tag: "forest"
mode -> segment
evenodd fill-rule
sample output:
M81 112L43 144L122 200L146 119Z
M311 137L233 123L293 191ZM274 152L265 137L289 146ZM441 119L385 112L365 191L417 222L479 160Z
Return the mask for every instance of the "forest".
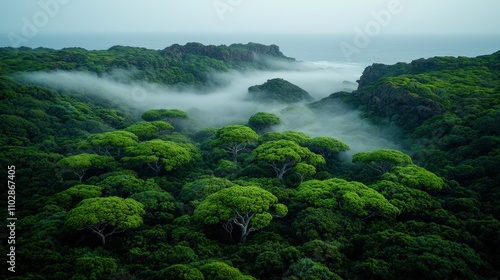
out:
M354 91L340 91L316 101L301 88L275 76L249 87L248 98L263 103L281 104L280 110L258 110L220 123L207 121L215 116L197 109L184 110L170 105L167 99L148 108L133 105L142 99L122 89L147 83L176 90L179 95L195 90L200 98L211 98L202 93L225 82L213 78L214 73L279 70L285 67L303 67L302 63L281 53L278 46L252 43L214 46L192 43L173 45L162 50L117 46L104 50L28 48L0 48L0 137L4 187L0 198L6 229L0 247L5 259L1 279L297 279L500 279L500 61L500 52L477 57L434 57L394 65L374 64L365 69ZM304 121L315 114L326 121L342 111L354 112L382 133L387 126L396 129L400 148L388 147L359 151L350 142L323 135L287 128L282 123L303 121L307 127L315 124ZM103 78L126 86L117 90L122 96L92 89L92 81ZM93 78L74 86L53 86L57 82L64 85L75 74ZM54 83L31 75L55 75Z

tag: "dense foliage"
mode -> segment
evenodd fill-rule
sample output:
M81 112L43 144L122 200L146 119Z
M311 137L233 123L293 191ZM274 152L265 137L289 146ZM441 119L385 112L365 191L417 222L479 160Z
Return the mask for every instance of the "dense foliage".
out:
M497 202L500 197L500 189L498 185L500 173L500 106L500 52L475 58L457 57L440 57L416 60L409 64L401 63L391 66L376 64L367 68L360 80L360 88L350 95L340 93L332 95L332 98L340 98L362 110L371 118L384 122L393 122L406 131L407 145L412 152L411 156L415 162L450 180L457 182L466 189L456 189L452 195L459 199L468 198L478 200L478 205L485 214L490 214L496 218L500 217L500 209Z
M254 53L285 59L276 47L253 44L215 47L192 43L185 46L174 45L161 51L116 46L105 51L88 51L77 48L59 50L18 48L0 48L1 163L5 167L15 165L15 175L7 179L15 182L16 210L15 273L3 270L1 279L59 279L493 279L500 277L499 166L499 124L500 53L477 58L436 58L391 66L372 65L365 72L355 93L338 93L310 106L314 111L340 99L364 112L368 118L381 125L393 122L405 130L407 152L385 149L355 153L350 163L338 156L349 149L349 145L331 137L309 135L298 131L272 131L281 119L269 112L257 112L244 124L234 124L195 131L183 128L181 122L190 119L186 112L168 107L138 113L115 101L36 86L16 78L17 72L61 69L109 74L118 69L135 69L133 79L178 85L207 83L210 71L262 66ZM0 200L7 206L7 192L5 187ZM8 252L8 243L2 241L1 252Z
M267 80L263 85L257 85L249 87L248 91L251 99L261 102L271 102L288 103L309 102L313 100L309 93L303 89L283 79L278 78Z

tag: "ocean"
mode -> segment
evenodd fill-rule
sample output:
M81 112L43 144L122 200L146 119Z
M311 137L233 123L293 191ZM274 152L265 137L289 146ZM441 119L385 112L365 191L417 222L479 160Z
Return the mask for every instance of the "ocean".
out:
M215 45L252 42L266 44L276 44L285 55L304 61L317 62L329 62L343 64L353 64L365 67L374 63L393 64L399 62L410 62L415 59L439 56L459 56L474 57L480 55L490 54L500 50L500 37L487 35L382 35L362 38L354 32L350 34L223 34L106 34L90 34L84 35L62 34L40 34L28 40L24 45L32 48L43 47L58 49L69 47L81 47L87 49L107 49L115 45L142 47L153 49L163 49L173 44L184 44L188 42L196 42ZM0 47L12 46L6 34L0 37Z

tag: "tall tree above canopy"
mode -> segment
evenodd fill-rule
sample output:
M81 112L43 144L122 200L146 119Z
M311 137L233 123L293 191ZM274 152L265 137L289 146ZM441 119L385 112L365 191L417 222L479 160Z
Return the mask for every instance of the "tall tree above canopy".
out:
M412 162L411 157L397 150L387 149L379 149L372 151L364 152L360 152L353 155L352 160L353 163L357 163L357 162L365 164L369 167L383 174L391 170L394 166L398 165L402 165L411 164Z
M102 195L102 187L93 185L78 184L65 190L55 194L53 197L53 199L58 205L67 209L75 205L82 200L90 198L99 197Z
M173 129L173 126L169 123L165 121L154 121L150 122L142 121L134 124L124 129L126 131L130 132L134 134L142 140L155 138L166 131Z
M338 207L343 210L358 217L365 218L377 215L393 217L400 211L378 192L359 182L351 182L336 178L327 180L322 181L316 180L309 180L300 185L296 195L297 199L304 201L316 207L320 207L331 208Z
M245 149L247 145L259 139L257 133L250 128L246 126L240 125L229 125L224 127L216 131L216 139L212 143L213 145L222 146L230 153L231 153L233 158L233 162L237 162L238 153Z
M306 142L306 146L313 152L321 154L324 158L328 158L333 154L349 150L350 148L348 145L334 138L330 137L315 137Z
M271 209L273 208L274 216L281 217L285 216L288 211L286 206L278 203L278 199L271 193L259 187L253 186L233 186L219 191L210 195L197 206L194 213L195 219L207 224L223 223L225 230L231 233L234 225L239 227L241 231L240 242L245 242L249 233L266 227L270 223L273 218L273 214L271 214Z
M405 186L422 190L426 191L437 190L441 190L446 184L442 178L427 170L414 164L411 164L406 166L397 166L392 169L391 172L387 173L382 176L382 179L400 183Z
M201 272L202 272L206 279L229 280L255 280L255 278L251 276L242 274L238 269L231 266L223 262L217 261L218 262L213 262L205 264L199 268Z
M287 130L289 131L279 132L268 132L263 134L260 138L260 142L264 142L282 140L287 140L295 142L300 145L303 145L307 143L311 138L306 134L302 132L293 130Z
M400 210L401 214L420 217L428 215L431 212L442 207L438 199L424 191L407 186L397 182L384 180L381 180L376 183L369 186L383 195L395 206Z
M80 146L82 148L90 148L95 152L107 156L117 157L121 155L124 148L135 145L138 141L138 137L134 134L130 132L122 130L116 130L116 131L93 134L88 137Z
M136 162L141 164L145 164L155 172L157 176L163 167L166 171L170 171L175 168L181 165L186 164L191 161L192 157L190 151L181 145L171 141L166 141L158 139L142 142L134 146L126 148L127 152L133 154L133 157L124 157L123 160Z
M270 164L279 179L283 179L283 177L287 172L295 167L299 162L305 162L311 165L325 164L325 161L323 157L312 152L307 148L299 146L297 143L289 140L278 140L276 141L272 141L266 142L255 149L253 153L257 158Z
M61 168L71 171L78 176L78 177L81 182L87 171L91 168L103 168L109 163L114 161L113 157L103 156L96 154L81 153L83 154L80 154L66 157L58 161L56 165Z
M282 122L281 121L279 117L273 114L264 112L258 112L250 117L247 124L259 134L261 134L270 130L270 128L274 125L278 125Z
M159 121L164 120L168 122L174 126L175 127L177 123L178 125L179 120L185 119L189 119L189 115L185 112L181 110L177 109L152 109L143 113L142 118L146 121Z
M107 236L125 231L125 230L139 227L143 222L142 216L145 214L142 204L130 198L125 199L117 197L105 197L101 198L91 198L83 200L74 208L69 213L65 224L68 228L81 230L86 228L98 235L103 245L105 245Z
M313 166L309 164L305 163L298 163L294 168L295 173L299 175L301 180L300 179L300 184L303 182L306 175L312 175L316 174L316 168Z

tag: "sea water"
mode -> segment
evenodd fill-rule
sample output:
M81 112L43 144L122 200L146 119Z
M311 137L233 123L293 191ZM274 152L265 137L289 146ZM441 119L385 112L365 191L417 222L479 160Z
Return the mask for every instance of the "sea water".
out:
M29 40L25 45L32 48L43 47L58 49L69 47L80 47L91 50L96 49L107 49L113 46L118 45L149 48L150 49L163 49L173 44L185 44L189 42L196 42L215 45L252 42L266 44L276 44L285 55L299 60L316 62L321 61L367 66L373 63L393 64L399 62L410 62L415 59L439 56L461 56L472 57L494 53L500 50L500 36L486 35L381 35L369 38L361 44L356 39L356 33L350 34L225 34L198 34L194 33L144 34L40 34ZM9 47L10 43L6 36L0 36L0 47Z

